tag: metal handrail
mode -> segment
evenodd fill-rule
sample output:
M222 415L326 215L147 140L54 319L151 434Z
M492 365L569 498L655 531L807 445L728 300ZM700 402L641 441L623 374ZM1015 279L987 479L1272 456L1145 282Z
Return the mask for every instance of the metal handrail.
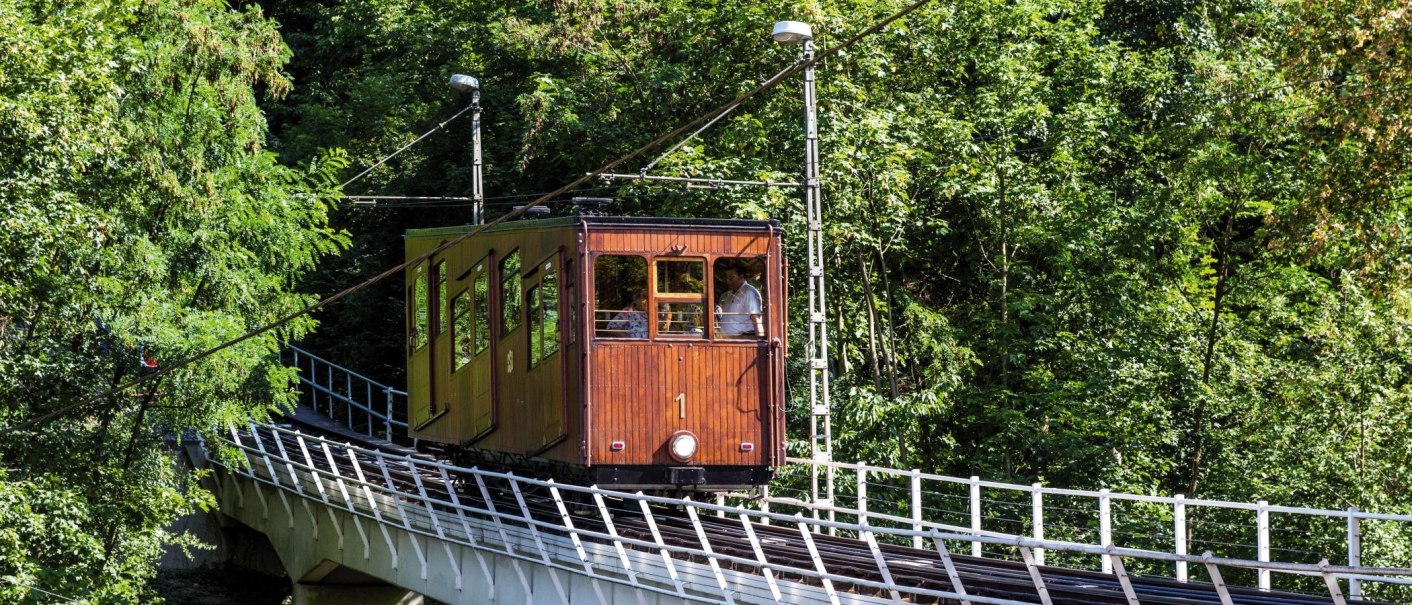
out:
M1203 565L1216 579L1214 589L1228 600L1219 578L1219 567L1324 577L1334 603L1344 603L1337 580L1369 580L1412 585L1412 569L1330 565L1326 559L1318 564L1255 561L1204 554L1191 555L1021 537L987 536L929 528L922 530L872 526L865 517L857 523L839 522L726 505L561 484L348 445L274 426L250 427L255 446L247 445L233 428L227 441L246 456L247 468L227 470L309 500L426 537L469 546L478 551L525 560L593 578L676 596L684 596L665 588L641 583L629 566L626 573L600 574L601 562L589 566L580 538L622 549L625 545L652 552L672 553L710 562L723 592L728 588L719 565L752 567L774 584L772 571L813 578L832 591L830 582L836 581L901 593L1002 605L1025 602L968 595L954 575L952 592L897 585L886 572L886 563L876 547L875 536L928 541L937 546L936 553L949 568L951 563L942 541L974 541L1019 549L1041 595L1046 593L1032 554L1037 549L1099 556L1112 562L1130 603L1137 603L1121 560L1138 559ZM654 542L624 537L609 528L608 533L576 527L569 518L561 490L592 496L606 520L611 517L603 504L604 497L637 502L647 515L651 504L683 507L700 533L699 513L740 518L751 540L755 540L750 524L793 524L810 544L809 534L831 530L855 531L873 550L886 581L865 580L827 571L818 559L814 569L767 561L757 547L755 559L712 552L704 539L702 548L671 545L654 536ZM387 472L389 462L407 469L414 477L439 475L448 482L454 473L463 485L479 485L483 491L487 480L508 482L517 495L526 487L548 489L564 517L560 524L530 515L521 497L519 514L491 505L487 509L430 496L419 478L416 493L399 489ZM460 515L468 514L495 522L501 533L504 549L490 547L487 531L479 542L467 533L464 539L447 533L439 524L438 511ZM574 539L583 568L554 562L538 535L540 528ZM519 552L505 541L505 520L528 529L539 548L538 558ZM281 444L278 455L266 448L260 429L294 437L305 457L302 461L287 454ZM344 476L333 462L333 447L347 454L359 477ZM383 484L363 478L362 465L382 471ZM328 470L317 468L309 451L323 451L329 463ZM331 480L338 486L334 496L322 495L324 480ZM318 484L322 500L300 485ZM418 516L414 524L403 501L411 503ZM349 493L358 493L367 505L357 504ZM426 556L417 546L417 554L424 566ZM279 467L285 468L289 478L281 480ZM424 522L417 504L425 508L427 516ZM287 514L294 514L282 495ZM397 511L396 519L382 511ZM334 502L340 492L344 503Z
M299 370L300 383L309 387L310 407L336 421L344 422L350 429L357 430L360 423L355 422L354 411L361 412L365 433L370 437L374 435L374 427L380 425L383 438L394 442L397 428L402 436L408 433L408 422L396 419L395 410L406 410L406 392L398 390L334 363L294 345L285 343L285 347L292 353L294 367ZM373 392L381 393L383 410L374 409ZM344 418L340 418L335 408L335 401L343 406ZM364 394L364 401L359 401L354 395L360 389ZM334 378L336 374L344 379L342 385L338 385ZM324 396L324 409L320 410L320 393ZM355 390L355 383L361 388ZM305 359L308 365L306 373ZM324 382L319 382L322 375Z
M1044 496L1090 498L1096 500L1099 542L1094 547L1114 546L1112 501L1140 502L1172 507L1172 539L1175 554L1189 557L1187 508L1226 509L1253 512L1256 537L1256 560L1266 564L1271 562L1271 514L1293 514L1339 520L1346 525L1345 536L1349 566L1361 569L1363 520L1373 520L1412 523L1412 515L1365 512L1352 507L1344 511L1274 505L1261 501L1255 503L1186 498L1182 495L1161 496L1049 487L1038 484L1025 485L950 476L867 465L863 463L825 462L801 458L788 458L787 463L855 472L858 477L857 508L851 509L826 501L812 503L790 498L766 497L757 501L764 510L772 503L827 514L831 520L841 514L854 516L864 523L873 520L910 525L914 531L937 529L960 531L972 537L972 555L982 556L983 536L1006 539L1017 534L985 530L982 489L1009 491L1030 496L1033 518L1031 539L1043 540L1045 524ZM285 345L292 351L302 382L310 387L311 404L318 411L320 393L326 398L325 413L355 429L354 409L365 415L365 430L372 436L373 424L380 424L385 438L392 440L395 428L406 434L407 423L394 418L397 397L405 411L406 393L382 384L292 345ZM970 528L941 523L924 518L922 481L968 486ZM869 475L906 479L910 484L910 517L867 510L866 480ZM1189 560L1178 559L1174 576L1180 581L1187 581ZM1271 566L1257 570L1259 588L1269 589ZM385 394L385 412L372 408L373 391ZM1361 598L1360 578L1351 575L1350 597ZM366 403L353 398L355 381L364 388ZM1039 546L1034 554L1040 566L1045 562L1045 550ZM1113 565L1106 557L1101 562L1102 571L1112 573ZM345 407L342 420L334 407L335 400ZM342 376L344 392L338 390L334 375ZM920 546L924 536L913 536L914 546ZM307 377L301 360L308 358Z
M1045 523L1044 496L1062 496L1094 499L1098 505L1099 547L1113 546L1113 501L1139 502L1170 506L1172 511L1172 540L1177 554L1187 555L1188 535L1187 508L1212 508L1253 512L1257 543L1253 545L1259 562L1271 563L1271 513L1302 515L1337 520L1346 526L1345 537L1349 566L1360 567L1362 555L1362 520L1375 520L1412 523L1412 515L1365 512L1353 506L1346 510L1323 509L1274 505L1262 500L1254 503L1187 498L1183 495L1157 496L1115 492L1046 487L1038 483L1027 485L982 480L978 477L961 478L913 470L902 470L868 465L863 463L828 462L790 457L788 463L842 471L851 471L857 474L857 508L838 507L834 502L811 503L789 498L765 498L761 500L763 507L773 503L836 515L843 514L909 524L915 529L926 527L958 527L925 520L921 496L932 492L923 489L923 480L969 487L969 514L971 526L967 531L972 535L1014 535L982 530L984 515L981 489L1001 490L1030 495L1033 538L1043 539ZM867 479L870 475L908 480L910 518L868 510ZM1187 581L1189 560L1176 560L1176 580ZM1257 572L1259 588L1270 589L1270 574L1262 568ZM1356 600L1362 593L1358 578L1352 577L1349 595ZM972 540L972 555L981 556L981 540ZM1105 560L1101 569L1110 573L1113 567ZM1045 553L1041 550L1037 554L1042 565Z

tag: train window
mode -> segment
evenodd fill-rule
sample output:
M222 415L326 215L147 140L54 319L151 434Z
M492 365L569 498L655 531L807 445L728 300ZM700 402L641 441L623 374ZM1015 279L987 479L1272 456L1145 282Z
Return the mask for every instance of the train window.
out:
M558 350L560 341L559 322L559 280L552 262L546 262L544 268L546 272L541 280L542 300L543 334L543 354L541 359L549 357Z
M540 268L542 274L539 284L531 288L527 294L530 340L530 362L533 367L557 351L559 346L558 314L559 306L559 283L553 259L545 262Z
M452 317L451 326L454 351L453 356L454 363L453 371L458 370L463 367L471 361L473 340L472 315L470 311L470 294L469 290L463 290L451 301L451 313Z
M735 339L761 339L765 337L764 308L765 295L760 288L764 288L764 260L759 258L722 258L716 260L713 266L715 282L715 332L720 338Z
M614 255L601 255L596 258L594 264L595 309L593 318L595 336L605 338L647 338L649 322L646 311L647 301L647 267L645 258L638 256Z
M425 272L424 265L418 265L410 302L412 308L412 320L411 331L413 350L418 350L427 345L428 310L427 297L428 293L427 284L427 277Z
M489 293L488 274L486 270L486 263L484 259L475 266L475 276L473 280L474 300L474 308L472 312L475 336L474 337L475 354L479 355L487 349L490 341L489 330Z
M500 289L502 309L501 327L500 338L504 337L519 327L521 319L520 314L521 298L520 253L517 248L504 258L500 264Z
M705 259L693 259L671 258L657 260L655 273L656 321L658 325L658 334L664 336L704 338L705 280Z
M566 320L566 327L562 334L562 341L566 343L572 343L575 341L577 320L576 310L576 305L570 304L568 307L568 314ZM564 265L565 269L562 287L570 290L568 297L571 301L576 298L572 291L575 287L577 283L574 260L572 258L565 260Z
M529 328L529 362L532 369L542 357L543 341L543 326L544 320L541 309L541 286L537 285L530 288L526 293Z
M437 310L437 335L443 334L447 331L449 319L448 308L449 301L447 296L446 265L445 260L435 263L433 272L436 286L434 306Z

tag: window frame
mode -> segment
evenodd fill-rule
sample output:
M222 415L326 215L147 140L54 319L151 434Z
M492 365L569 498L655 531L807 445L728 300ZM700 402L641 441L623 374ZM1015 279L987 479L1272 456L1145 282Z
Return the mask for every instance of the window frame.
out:
M531 369L536 367L558 352L562 347L561 339L563 331L559 323L563 319L560 312L561 290L558 277L560 269L554 266L560 255L556 252L536 265L533 275L538 275L538 282L525 291L527 318L528 355ZM552 324L557 338L549 339L545 329L551 325L547 311L549 307L548 298L544 296L547 281L552 280L555 294L553 298L554 314Z
M409 325L410 347L411 353L416 353L429 345L430 313L428 297L429 291L427 281L428 277L426 267L427 263L423 262L418 264L415 270L417 275L409 286L409 313L408 317Z
M509 337L524 324L523 312L524 308L523 296L524 292L521 273L523 269L521 250L517 247L499 259L497 266L499 273L498 285L500 300L500 317L498 339L503 341ZM516 261L514 270L507 273L507 263L512 259ZM512 283L514 287L514 296L507 296L507 287ZM509 326L508 320L513 317L515 322L513 326ZM514 304L513 310L508 303L513 300Z
M453 374L469 366L475 355L474 350L474 335L475 327L472 294L471 288L467 287L451 297L450 310L451 315L449 328L451 343L451 362ZM463 317L465 318L469 334L463 335L457 321ZM462 336L469 336L472 340L467 342L466 349L462 349ZM461 360L464 352L464 362Z
M492 293L489 282L492 255L488 254L472 264L468 274L471 279L467 291L471 292L471 304L473 339L473 358L479 356L489 350L493 337L491 333L491 316L490 312Z
M709 258L708 277L712 286L708 291L709 303L709 329L710 339L715 342L756 343L767 340L771 337L769 290L770 255L766 254L760 255L715 255ZM718 316L715 309L720 305L715 286L717 279L717 265L722 261L737 261L743 260L760 263L760 273L757 284L752 284L760 294L760 333L751 339L725 335L718 328Z
M649 278L651 282L650 295L648 303L651 310L649 314L650 322L649 337L653 339L684 340L694 341L710 339L709 326L710 315L708 311L711 301L711 297L708 286L711 278L710 268L713 262L709 256L656 255L649 258L651 269ZM658 289L661 263L699 263L701 267L701 284L699 294L671 292L663 292ZM703 324L699 335L688 332L670 332L664 333L660 330L662 321L660 308L661 304L698 304L701 308Z
M595 252L591 257L591 267L592 303L589 316L590 326L589 333L593 340L605 340L617 342L635 342L650 341L652 336L650 312L653 286L651 271L653 256L649 254L628 252L608 252ZM601 309L598 304L601 297L599 278L599 260L605 257L626 258L634 258L641 261L644 281L641 285L648 297L647 308L642 311L649 314L647 335L640 338L636 337L601 334L598 326L600 311L607 311L615 314L621 312L621 309Z
M448 288L447 273L447 261L443 259L434 262L432 266L432 288L430 295L434 298L434 302L431 306L437 318L431 323L435 330L434 336L441 336L447 333L450 328Z

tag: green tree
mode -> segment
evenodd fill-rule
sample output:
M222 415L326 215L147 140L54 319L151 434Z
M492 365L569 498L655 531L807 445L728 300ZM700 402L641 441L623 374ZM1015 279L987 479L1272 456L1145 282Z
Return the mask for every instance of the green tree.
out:
M320 256L336 251L345 239L326 223L325 212L342 157L322 156L301 170L282 165L264 146L265 124L256 99L286 94L291 83L280 68L289 57L273 23L254 9L231 10L224 2L115 0L88 4L7 3L0 7L0 249L0 457L4 467L0 512L8 527L0 552L1 591L12 600L47 601L39 589L95 602L146 602L146 585L163 547L183 541L162 530L180 514L209 504L164 454L163 438L216 437L227 425L244 423L290 403L291 372L278 364L276 336L297 337L314 325L307 317L122 393L97 396L140 375L139 355L161 367L245 333L312 301L294 287Z

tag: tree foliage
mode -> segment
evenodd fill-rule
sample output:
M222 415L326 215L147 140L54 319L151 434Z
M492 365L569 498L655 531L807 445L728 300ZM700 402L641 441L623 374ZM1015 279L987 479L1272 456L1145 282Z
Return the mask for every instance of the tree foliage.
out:
M275 334L257 338L124 392L96 397L139 376L139 356L162 367L264 325L312 300L295 289L301 276L345 241L325 220L332 179L345 164L339 155L321 155L291 169L264 148L265 124L257 100L286 94L291 84L282 67L289 55L273 23L255 9L234 9L215 1L116 0L90 3L19 2L0 5L0 310L0 460L5 468L0 490L0 520L6 528L0 544L0 593L7 602L47 602L44 590L91 602L146 602L146 582L163 547L183 542L162 530L180 514L208 504L164 454L163 439L205 437L289 403L290 371L277 364ZM307 333L313 322L302 317L277 332L287 338Z

